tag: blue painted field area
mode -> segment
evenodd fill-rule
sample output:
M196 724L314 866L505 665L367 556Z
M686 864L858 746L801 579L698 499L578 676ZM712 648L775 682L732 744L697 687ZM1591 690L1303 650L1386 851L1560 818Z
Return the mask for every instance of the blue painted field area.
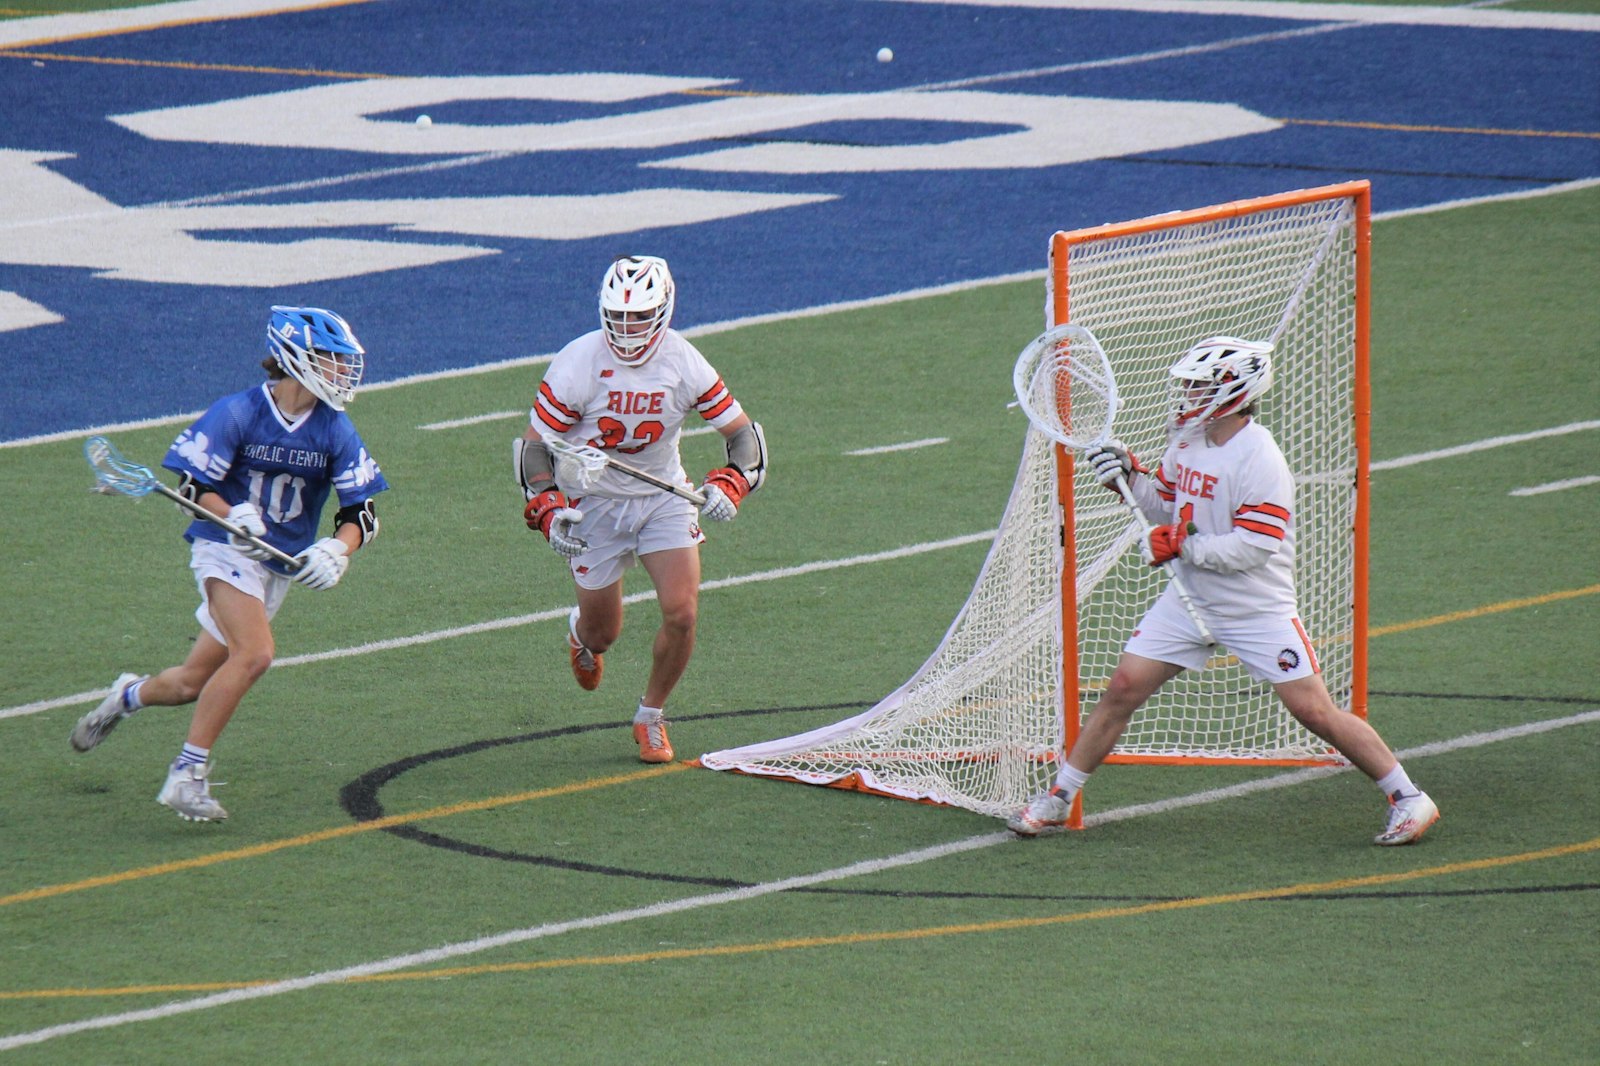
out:
M1600 33L1528 21L1526 28L1333 23L1272 17L906 3L674 3L670 16L640 21L635 6L589 0L452 4L393 0L161 28L158 8L148 9L150 26L102 36L52 36L50 19L0 22L0 191L0 331L7 334L8 387L0 397L0 442L189 412L254 375L270 303L311 303L344 313L367 345L372 382L547 353L594 323L593 289L611 256L640 250L668 256L680 285L678 324L685 327L1040 269L1051 231L1355 178L1371 178L1379 212L1600 178Z

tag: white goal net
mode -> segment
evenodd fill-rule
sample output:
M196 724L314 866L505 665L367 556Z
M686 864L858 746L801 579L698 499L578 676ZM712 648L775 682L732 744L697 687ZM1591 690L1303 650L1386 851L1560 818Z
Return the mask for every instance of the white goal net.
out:
M1297 575L1301 619L1317 648L1328 688L1346 710L1365 715L1365 366L1367 186L1353 183L1054 236L1046 324L1068 320L1093 330L1110 357L1122 401L1114 431L1137 454L1155 462L1165 447L1167 369L1179 354L1202 337L1220 334L1275 341L1275 381L1257 415L1274 433L1296 479ZM971 595L935 652L907 683L862 714L809 733L701 756L705 767L857 788L1006 816L1046 786L1139 619L1161 591L1164 576L1138 560L1138 529L1127 510L1068 455L1030 429L1007 509ZM1140 710L1109 761L1304 763L1337 758L1284 711L1269 686L1254 680L1221 647L1205 669L1183 673Z

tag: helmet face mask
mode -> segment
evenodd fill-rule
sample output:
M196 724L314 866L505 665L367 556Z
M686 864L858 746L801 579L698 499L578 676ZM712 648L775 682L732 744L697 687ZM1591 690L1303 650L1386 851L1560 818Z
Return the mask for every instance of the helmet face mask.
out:
M307 307L273 306L267 337L268 351L283 371L332 408L342 411L353 398L363 375L365 351L344 319L330 311Z
M1247 341L1220 335L1200 341L1181 356L1170 369L1169 393L1175 426L1179 428L1202 426L1216 419L1245 410L1267 391L1272 382L1271 343Z
M675 287L665 260L652 256L623 256L613 262L603 278L599 295L599 310L605 339L615 358L624 365L637 366L648 360L657 349L671 319L675 301Z

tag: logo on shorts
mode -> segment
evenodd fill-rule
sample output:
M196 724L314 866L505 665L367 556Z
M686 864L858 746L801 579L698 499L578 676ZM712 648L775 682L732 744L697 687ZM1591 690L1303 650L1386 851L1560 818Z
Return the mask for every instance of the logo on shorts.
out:
M1300 656L1293 648L1285 648L1278 653L1277 664L1280 670L1284 672L1290 672L1300 665Z
M698 539L703 535L701 529L697 523L691 522L689 533L692 538Z

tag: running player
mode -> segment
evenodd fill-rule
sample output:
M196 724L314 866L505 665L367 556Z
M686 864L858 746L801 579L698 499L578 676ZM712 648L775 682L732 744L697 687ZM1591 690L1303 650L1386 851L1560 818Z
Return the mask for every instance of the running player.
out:
M579 686L593 691L601 682L604 654L620 636L623 622L623 574L636 563L643 566L656 590L662 620L654 640L652 666L632 723L641 761L661 764L674 758L664 718L665 703L686 669L695 644L700 578L701 517L720 522L734 519L744 498L763 484L768 460L762 428L743 411L710 362L670 325L675 303L674 283L665 260L650 256L623 256L612 263L603 277L599 298L601 328L574 339L554 357L538 389L527 432L513 447L517 478L526 496L525 521L567 559L575 582L577 605L569 617L568 659ZM707 500L698 512L691 502L608 468L580 499L564 493L542 438L551 436L605 450L656 478L691 489L679 453L680 429L692 412L724 437L727 465L708 472L698 490Z
M1294 485L1288 465L1271 433L1254 419L1256 402L1272 383L1271 345L1215 336L1197 343L1170 368L1174 415L1167 448L1157 471L1145 471L1118 440L1086 453L1100 483L1109 487L1124 476L1148 519L1156 524L1143 547L1144 562L1157 567L1172 559L1213 635L1256 679L1270 683L1291 715L1375 781L1390 803L1387 825L1373 840L1380 845L1407 844L1419 838L1439 817L1438 807L1412 781L1371 724L1336 707L1322 679L1315 652L1299 620L1294 577ZM1201 669L1212 653L1170 585L1136 627L1110 680L1051 787L1008 819L1008 828L1025 837L1066 823L1072 799L1114 747L1136 710L1183 669Z
M353 398L364 368L364 350L342 317L318 308L273 306L267 336L266 382L217 401L176 438L162 465L180 476L179 492L299 562L292 572L259 548L207 521L197 519L184 531L202 603L195 613L201 630L186 660L152 676L123 673L101 705L81 718L69 739L80 753L92 749L125 718L146 706L195 705L186 739L157 798L187 820L212 821L228 816L209 790L210 750L247 692L272 663L275 651L271 624L292 581L320 591L334 587L345 573L351 554L378 534L373 496L389 487L344 409ZM333 535L317 538L320 516L330 492L338 493Z

